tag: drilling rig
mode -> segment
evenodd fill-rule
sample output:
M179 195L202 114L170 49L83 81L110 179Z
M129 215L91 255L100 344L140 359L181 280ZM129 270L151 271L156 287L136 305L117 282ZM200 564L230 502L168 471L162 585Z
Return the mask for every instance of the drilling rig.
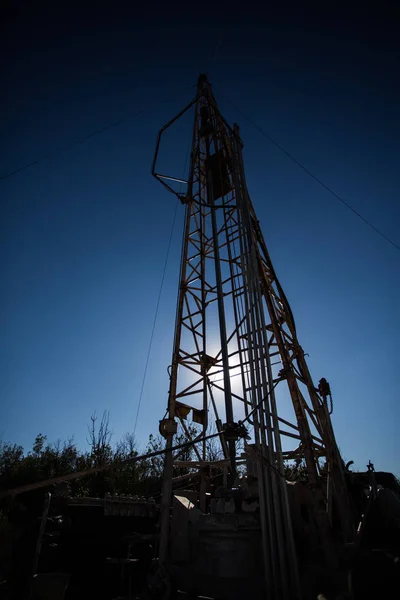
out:
M169 191L177 195L185 210L184 230L167 414L160 422L160 431L165 439L166 449L161 509L159 568L191 593L221 598L268 598L279 600L307 597L304 573L318 554L319 567L330 573L337 571L341 548L354 539L354 517L346 485L344 465L339 452L331 422L330 387L323 377L316 387L309 372L304 351L299 343L292 311L275 272L247 187L242 153L243 147L238 125L230 126L220 112L207 76L199 75L196 97L173 119L164 126L158 135L152 173ZM188 111L194 112L189 172L186 180L159 172L159 153L165 139L163 135ZM285 467L292 462L303 465L306 521L310 524L306 552L300 552L294 524L295 489L287 482ZM176 466L183 466L198 474L198 500L177 498L171 486ZM175 436L182 431L195 448L192 461L181 461L181 451L173 451ZM216 434L221 453L213 461L206 452L209 434ZM210 496L210 480L219 473L221 486ZM246 509L246 497L255 500L256 509ZM178 189L177 183L185 185L185 190ZM180 550L177 539L184 538Z
M370 461L367 473L349 473L340 456L331 422L332 401L329 383L323 377L315 387L299 342L291 309L275 272L247 189L242 154L243 146L237 124L231 127L220 113L207 76L199 76L195 98L158 133L152 173L183 205L185 214L179 285L167 412L158 426L166 447L60 476L0 489L0 500L27 493L26 507L36 508L39 489L47 489L42 515L23 525L24 535L16 542L9 581L1 581L2 597L41 600L48 598L118 598L166 600L206 597L215 600L296 600L378 598L390 596L400 581L400 485L393 474L375 471ZM67 482L152 459L164 455L164 468L161 497L159 479L153 481L151 495L137 497L137 482L125 483L121 495L108 492L104 498L71 494ZM176 121L193 115L193 129L187 179L159 172L165 131L173 132Z

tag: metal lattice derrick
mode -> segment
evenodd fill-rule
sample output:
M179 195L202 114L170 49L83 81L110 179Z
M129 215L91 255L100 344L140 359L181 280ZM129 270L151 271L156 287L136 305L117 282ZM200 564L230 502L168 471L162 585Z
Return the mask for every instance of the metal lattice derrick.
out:
M313 491L321 536L326 534L333 492L345 537L351 535L350 512L340 457L330 420L326 396L314 386L298 339L291 309L277 278L247 189L238 127L231 128L221 116L207 79L200 76L196 98L160 132L152 172L171 191L178 195L186 209L177 310L168 402L168 418L161 422L161 430L166 439L166 447L171 449L178 426L190 437L191 432L185 422L189 414L196 429L193 439L202 440L213 427L226 434L220 436L222 456L230 467L230 484L234 482L239 458L235 437L227 434L235 424L245 422L249 436L246 452L255 459L258 477L265 573L273 597L295 597L296 565L284 465L284 459L304 460L309 483ZM189 173L185 194L177 193L171 182L182 180L157 174L155 168L162 133L192 106L195 112ZM174 456L168 451L165 462L160 559L165 560L168 544L168 513L171 503ZM321 485L321 459L327 463L328 490L324 491ZM196 464L207 462L206 447L204 442L196 452Z

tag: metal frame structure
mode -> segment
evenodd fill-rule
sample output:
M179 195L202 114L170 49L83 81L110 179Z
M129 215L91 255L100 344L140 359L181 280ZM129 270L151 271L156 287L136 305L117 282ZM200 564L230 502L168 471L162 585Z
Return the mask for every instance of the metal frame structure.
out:
M327 559L334 560L329 528L333 514L338 518L343 541L353 536L351 512L343 472L342 462L333 433L327 401L329 387L323 379L318 389L314 386L297 334L291 309L275 273L246 185L242 154L242 145L237 124L232 129L221 115L206 76L200 75L195 99L159 132L152 173L170 191L178 195L186 210L168 405L168 417L160 422L160 430L166 439L166 448L171 449L178 426L191 438L186 419L190 413L198 431L192 441L201 441L213 427L220 433L221 449L233 485L241 457L237 455L237 435L231 434L245 423L250 438L245 446L256 460L266 581L272 598L295 598L298 590L295 555L284 466L284 460L303 460L315 501L315 513L321 535L326 538ZM163 133L188 110L194 110L194 120L190 166L184 194L175 190L173 182L184 182L179 178L159 174L156 169ZM160 558L163 563L168 559L169 516L172 499L173 464L180 457L169 451L166 455L161 520ZM205 441L196 452L197 465L207 464L206 445ZM327 474L327 487L321 488L322 460Z

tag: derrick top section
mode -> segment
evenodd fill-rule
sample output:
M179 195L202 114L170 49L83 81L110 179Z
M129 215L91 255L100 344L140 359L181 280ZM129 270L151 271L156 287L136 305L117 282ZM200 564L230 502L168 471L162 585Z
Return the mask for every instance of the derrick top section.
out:
M155 153L152 166L152 175L172 193L178 196L181 201L186 204L187 195L176 188L189 185L191 173L188 174L188 179L183 179L172 174L166 174L159 171L159 153L163 135L180 119L191 109L194 113L194 121L193 142L197 137L209 144L208 154L212 157L216 152L223 153L226 160L232 153L232 144L238 144L241 148L243 144L239 135L239 128L236 123L232 128L223 117L219 109L210 83L206 74L202 73L198 76L196 95L183 110L162 127L157 137ZM192 161L193 159L194 148L192 145ZM218 167L221 161L218 159Z

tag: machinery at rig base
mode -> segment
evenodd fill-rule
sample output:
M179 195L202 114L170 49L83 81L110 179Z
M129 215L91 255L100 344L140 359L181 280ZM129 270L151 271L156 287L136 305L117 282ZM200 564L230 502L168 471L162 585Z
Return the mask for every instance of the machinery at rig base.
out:
M159 558L161 567L195 593L213 593L220 597L244 597L243 580L252 597L280 599L300 598L306 586L304 562L331 573L337 571L340 548L354 540L355 520L345 480L344 467L335 439L330 417L330 386L324 377L315 387L307 366L304 352L299 343L291 309L274 270L247 188L238 125L231 127L221 115L207 77L200 74L196 95L186 108L162 128L158 136L152 171L154 176L171 192L177 195L186 210L167 416L160 423L160 431L167 441L162 495ZM187 180L160 173L159 158L165 135L188 110L194 113L190 166ZM195 460L185 466L199 472L198 502L188 504L172 494L174 467L180 464L180 451L173 453L174 437L181 430L194 444ZM304 483L289 485L286 480L287 463L303 464ZM206 441L213 430L219 433L220 452L210 460ZM207 505L212 479L219 473L225 481L213 493L220 494ZM177 520L185 525L186 534L178 533ZM299 556L302 534L308 539ZM303 563L299 575L299 558Z

